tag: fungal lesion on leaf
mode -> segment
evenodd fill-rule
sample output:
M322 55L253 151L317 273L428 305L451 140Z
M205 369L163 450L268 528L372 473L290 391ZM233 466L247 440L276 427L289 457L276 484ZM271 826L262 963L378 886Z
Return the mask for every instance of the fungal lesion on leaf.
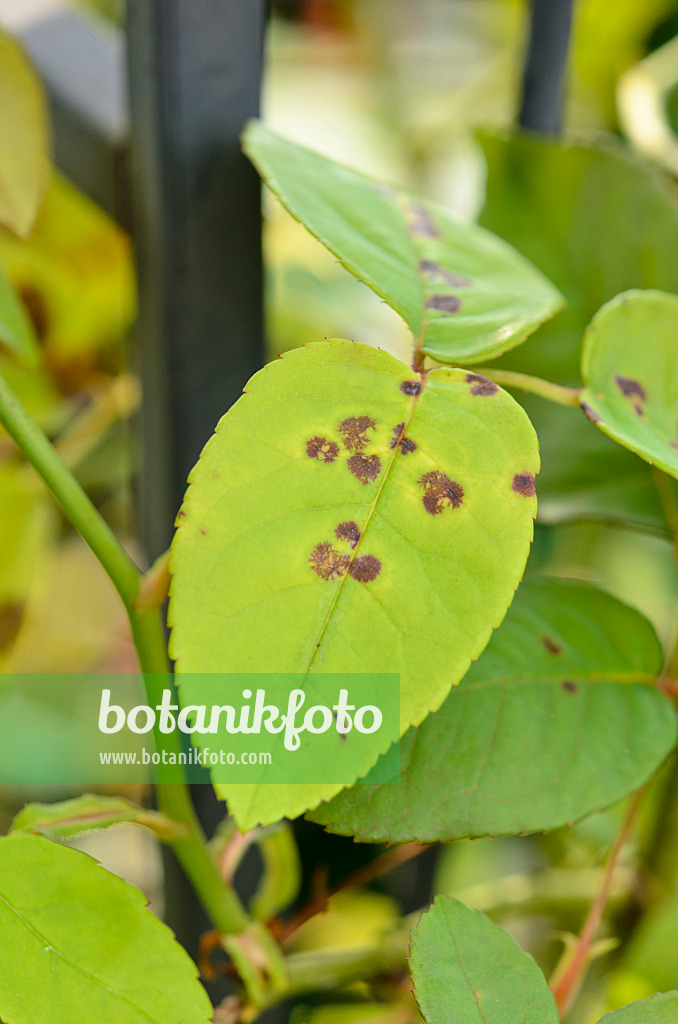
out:
M516 493L526 497L532 497L536 496L536 488L534 475L530 473L522 473L514 475L512 482L512 490Z
M418 481L419 485L423 490L422 501L425 510L432 515L440 515L447 507L459 508L463 502L464 494L464 489L458 482L453 480L447 475L439 471L430 471L422 476Z
M367 431L376 429L376 421L368 415L347 417L338 425L338 432L346 449L353 453L360 453L371 443L371 439L367 436Z
M498 385L494 382L477 373L469 372L466 376L466 382L471 385L470 392L473 396L480 396L487 397L495 395L499 389Z
M548 653L554 656L562 655L562 646L555 640L547 635L541 636L541 643Z
M420 272L433 282L441 282L452 287L470 287L473 283L471 279L447 269L433 261L424 259L419 262L419 268Z
M400 387L401 392L409 397L415 397L419 395L421 390L421 382L417 380L408 380L401 382Z
M372 554L356 555L341 552L328 540L315 545L308 560L311 568L320 579L329 582L341 579L348 574L352 578L358 582L365 583L374 581L382 571L382 562ZM353 551L362 537L359 525L351 520L337 524L334 531L337 540L347 543Z
M350 559L347 554L342 554L329 542L321 542L313 549L309 558L309 562L314 572L322 579L326 581L336 580L345 575Z
M436 238L441 234L434 223L430 214L423 206L417 203L411 202L408 207L408 228L413 235L431 238Z
M337 443L328 439L323 436L314 436L306 441L306 451L309 458L324 462L333 463L339 454L339 447Z
M579 688L576 682L570 679L564 679L561 683L561 687L564 691L568 693L573 694L577 693Z
M350 564L348 570L350 576L359 582L371 582L377 578L381 571L382 565L379 559L372 555L366 554L355 558Z
M413 440L404 436L405 423L403 422L394 427L392 436L389 447L393 450L399 446L402 453L407 454L414 452L418 446Z
M601 422L601 417L589 404L585 402L581 402L581 407L583 411L589 420L594 423L598 423Z
M347 521L338 524L335 529L335 537L340 540L344 540L350 543L351 547L355 549L361 537L361 532L358 524L353 521Z
M381 459L376 455L353 455L348 459L347 464L349 470L353 476L366 486L372 482L378 477L382 467Z
M634 413L638 416L642 418L645 414L643 406L647 399L647 394L645 388L638 380L620 375L616 375L614 379L616 385L623 397L629 399L633 404Z
M451 315L457 313L461 307L462 303L458 296L438 294L428 298L425 304L427 309L436 311Z

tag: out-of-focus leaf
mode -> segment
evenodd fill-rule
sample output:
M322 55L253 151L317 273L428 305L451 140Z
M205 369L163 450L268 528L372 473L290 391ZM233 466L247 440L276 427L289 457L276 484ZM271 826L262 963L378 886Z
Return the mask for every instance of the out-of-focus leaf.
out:
M522 585L501 628L492 637L485 651L439 710L400 740L402 774L398 785L355 785L308 815L331 831L355 836L358 840L399 842L451 840L467 837L540 831L564 825L612 803L640 786L658 767L676 742L676 714L671 704L652 683L662 667L662 651L651 626L641 615L593 587L566 582L530 580Z
M400 731L436 708L486 644L493 627L501 620L521 578L532 534L538 457L533 429L519 406L495 385L476 375L441 367L421 377L385 352L337 339L293 351L256 374L240 401L225 415L192 472L172 549L171 625L173 654L181 677L197 672L391 672L400 674ZM294 786L268 785L261 778L258 785L218 786L241 829L300 813L342 787L319 783ZM356 779L370 768L356 764L350 736L327 736L327 763L350 763ZM181 699L191 705L190 680L181 685ZM375 733L374 761L384 739Z
M626 134L637 147L662 163L673 174L678 174L678 137L676 133L675 105L678 76L676 71L678 60L678 38L674 38L627 71L620 79L617 92L620 120Z
M647 999L636 1002L607 1014L600 1020L599 1024L674 1024L678 1019L678 991L654 995Z
M6 277L2 267L0 267L0 343L21 362L30 367L36 366L39 360L39 350L31 322L26 312L15 295Z
M12 952L4 956L0 982L0 1016L11 1024L72 1024L83 1021L111 1024L206 1024L211 1018L211 1006L190 959L175 940L170 930L147 910L145 898L139 891L100 867L93 859L79 852L37 836L17 833L0 839L0 927L4 949Z
M48 805L36 803L26 805L13 821L11 832L25 832L39 834L58 839L67 839L88 832L127 823L134 823L149 829L164 841L172 841L182 836L186 830L185 826L172 821L161 813L143 808L123 798L97 794L86 794L70 800Z
M40 82L20 46L4 33L0 33L0 171L0 222L20 236L26 236L32 228L46 187L49 163L48 154L48 131L46 102Z
M442 207L372 180L303 147L272 134L258 122L251 122L244 135L244 148L282 204L352 272L376 292L403 317L423 351L441 363L452 364L484 361L515 347L563 305L556 289L515 251L478 226L458 223Z
M587 329L582 355L582 376L587 386L580 393L581 404L588 417L606 434L673 476L678 478L678 296L652 291L631 291L617 297L600 310Z
M559 286L567 301L566 309L498 365L534 374L569 385L578 385L581 342L587 325L599 307L619 293L637 287L678 293L678 207L662 181L611 143L598 146L569 145L529 138L483 137L489 170L487 201L480 221L516 246ZM555 407L538 398L521 399L539 435L543 469L540 478L540 516L546 521L593 517L665 530L664 516L649 471L633 454L626 452L592 427L576 410Z
M421 919L412 937L410 964L415 996L426 1024L449 1024L453 1022L474 1024L558 1024L559 1017L554 998L534 960L522 950L508 933L491 922L483 913L449 897L438 897Z

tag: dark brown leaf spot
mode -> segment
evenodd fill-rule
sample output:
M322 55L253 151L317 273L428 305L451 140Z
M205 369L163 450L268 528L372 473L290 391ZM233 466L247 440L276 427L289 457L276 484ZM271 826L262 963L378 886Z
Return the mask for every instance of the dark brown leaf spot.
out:
M381 471L381 461L379 457L375 455L363 456L365 455L354 455L348 459L347 465L350 471L364 486L375 480Z
M348 571L350 576L354 579L360 582L372 582L379 574L382 567L380 560L372 555L364 555L356 558L350 565Z
M347 521L337 525L335 529L335 535L337 539L347 541L351 544L352 548L355 548L361 536L360 530L357 524L353 521Z
M464 491L460 484L452 480L444 473L437 471L432 471L420 477L419 484L424 490L422 500L425 510L432 515L437 515L441 513L448 507L458 508L462 503Z
M541 636L541 642L545 649L552 655L556 656L562 654L562 647L555 640L548 636Z
M584 402L582 402L581 407L583 411L589 420L595 423L601 422L601 417L591 406Z
M638 398L644 403L647 399L645 390L640 382L634 379L617 375L615 378L615 383L624 397L631 398Z
M513 477L512 488L515 492L526 497L532 497L536 495L535 479L533 475L528 473L517 474Z
M426 300L426 308L448 314L454 314L458 312L461 306L461 300L455 296L449 295L435 295Z
M419 264L419 269L421 273L425 275L432 281L440 281L452 287L470 287L473 282L467 277L455 273L446 269L439 264L429 260L421 260Z
M439 232L427 210L419 204L411 203L409 207L410 219L410 229L413 234L426 237L435 238L439 236Z
M400 389L406 396L419 396L421 389L421 382L414 380L409 380L401 383Z
M335 441L329 441L326 437L316 436L306 441L306 451L309 458L315 459L324 462L334 462L339 453L339 448Z
M367 437L366 430L376 428L376 421L372 418L367 416L345 418L339 425L338 430L340 434L344 445L350 452L360 452L369 445L371 439Z
M638 404L634 404L634 411L637 416L642 417L644 416L644 411L642 407Z
M350 560L348 555L340 554L328 541L317 545L311 553L309 560L312 569L322 580L332 581L340 578L345 575Z
M561 684L561 688L566 692L572 694L577 693L579 689L577 683L569 679L564 679Z
M390 448L394 449L398 446L400 446L402 453L405 454L411 453L417 449L417 444L409 438L403 437L403 433L405 425L404 423L399 423L394 429L391 441L390 442Z
M471 394L475 396L492 396L498 392L498 385L494 382L477 373L467 373L466 378L467 383L471 384Z

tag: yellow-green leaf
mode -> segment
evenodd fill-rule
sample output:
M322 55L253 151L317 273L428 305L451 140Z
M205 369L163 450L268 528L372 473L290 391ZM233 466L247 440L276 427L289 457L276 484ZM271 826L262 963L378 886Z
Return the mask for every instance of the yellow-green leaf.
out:
M593 319L586 333L582 355L582 376L587 386L580 393L581 406L587 415L602 431L646 460L678 478L678 296L655 291L630 291L618 296L604 306Z
M33 226L46 186L49 166L48 151L48 123L45 97L39 80L20 46L4 33L0 33L0 222L20 236L26 236Z
M481 651L503 617L521 577L529 549L536 507L535 478L539 466L536 438L528 418L510 396L479 375L441 367L421 376L383 351L338 339L292 351L254 376L243 398L225 415L192 473L173 546L171 603L172 649L180 673L251 672L298 673L400 673L402 732L435 709ZM242 828L296 815L342 787L310 783L303 786L219 786Z

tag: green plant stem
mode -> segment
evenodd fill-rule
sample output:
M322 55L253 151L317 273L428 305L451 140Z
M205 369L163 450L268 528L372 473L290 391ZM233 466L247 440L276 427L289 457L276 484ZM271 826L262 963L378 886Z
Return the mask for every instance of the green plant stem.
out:
M160 703L170 670L160 609L135 606L144 579L116 539L112 532L41 430L33 421L5 381L0 376L0 419L28 461L42 478L73 526L89 546L114 584L126 608L150 706ZM187 833L172 844L178 858L217 929L224 934L244 932L250 925L250 919L233 889L224 883L209 853L190 798L182 766L160 764L157 769L158 781L158 808L169 817L187 826ZM180 748L177 734L156 734L157 750L178 753Z
M579 407L579 389L562 386L541 378L507 370L479 367L476 372L500 385L536 394L549 401L562 405L574 407Z

